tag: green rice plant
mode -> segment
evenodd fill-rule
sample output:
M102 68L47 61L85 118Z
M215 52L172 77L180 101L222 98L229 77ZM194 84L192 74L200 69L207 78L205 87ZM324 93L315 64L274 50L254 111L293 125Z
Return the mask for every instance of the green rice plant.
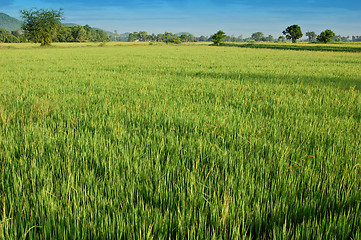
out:
M87 43L78 45L57 45L53 48L0 49L0 239L100 239L283 239L360 239L361 136L360 53L301 51L220 47L201 45L169 45L125 44L121 46L85 47Z

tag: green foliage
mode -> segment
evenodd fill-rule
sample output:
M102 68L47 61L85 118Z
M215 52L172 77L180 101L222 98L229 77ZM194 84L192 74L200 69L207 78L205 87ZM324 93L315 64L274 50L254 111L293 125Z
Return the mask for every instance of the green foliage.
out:
M73 41L78 42L82 42L86 39L87 35L87 33L85 29L81 25L77 25L71 28L72 32Z
M96 29L91 28L89 25L82 26L80 25L75 25L71 27L67 26L62 26L58 29L57 34L55 41L60 42L82 42L86 41L93 42L97 42L110 41L110 38L104 30Z
M54 41L59 42L72 42L73 40L72 32L72 28L67 26L60 26L57 31L57 35Z
M361 101L360 54L237 48L215 48L204 46L128 46L99 48L1 49L1 57L7 61L0 71L0 168L1 223L0 239L361 239L361 165Z
M255 32L257 33L253 33L251 36L251 40L252 39L255 41L262 41L264 38L264 34L261 32Z
M165 37L167 38L163 41L168 44L170 43L171 44L180 44L181 42L181 41L178 36L174 35L173 36Z
M129 34L128 37L128 41L131 42L155 42L155 41L159 42L163 42L173 44L180 44L181 42L185 40L185 36L188 41L195 37L192 35L181 35L181 39L177 34L175 34L168 32L163 33L165 34L161 34L155 35L154 33L151 35L147 35L149 34L145 31L142 31L138 32L134 32Z
M100 29L96 29L95 32L96 32L97 40L98 41L109 41L111 40L107 33L106 32L106 31Z
M322 31L318 37L317 35L317 41L324 43L326 43L331 42L334 37L335 37L335 33L331 30L327 29L323 32Z
M23 35L20 30L15 30L11 31L11 32L3 28L0 28L0 43L14 43L25 42L25 39Z
M184 33L182 35L181 33L180 40L182 42L187 42L188 40L188 35Z
M278 38L278 42L285 42L286 40L284 36L279 36Z
M212 39L214 44L218 46L222 41L223 39L227 37L225 33L221 30L219 30L219 31L211 36Z
M306 36L308 37L309 42L314 42L316 40L317 34L314 32L306 32Z
M301 38L303 35L300 26L296 25L292 25L288 27L282 32L286 37L287 39L291 39L293 43L296 43L297 41L297 39Z
M15 42L18 42L17 38L10 33L9 31L3 28L0 28L0 42L6 43ZM14 41L14 37L16 40Z
M60 27L61 21L63 18L63 13L62 9L57 10L33 9L28 10L21 10L20 12L22 17L24 21L22 28L25 32L25 36L31 41L35 43L41 43L41 46L46 46L51 44L53 38L55 37L57 29Z

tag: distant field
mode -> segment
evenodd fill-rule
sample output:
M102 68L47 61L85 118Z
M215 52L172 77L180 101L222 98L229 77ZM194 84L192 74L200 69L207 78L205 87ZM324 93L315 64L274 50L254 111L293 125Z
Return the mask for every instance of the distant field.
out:
M361 53L279 50L230 47L215 47L204 45L183 45L179 46L114 43L101 48L94 44L77 44L55 44L54 48L32 48L37 45L0 45L0 231L0 239L138 239L197 239L361 239Z
M361 53L361 42L343 42L337 43L337 42L326 44L316 43L300 42L295 44L287 42L286 43L268 42L253 42L231 43L222 43L222 46L227 47L255 48L268 49L290 50L313 51L323 51L346 52L350 52ZM108 47L117 46L138 46L155 45L162 46L167 44L161 42L157 43L158 42L107 42L103 45L103 43L85 42L83 43L53 43L52 47L62 48L73 47L94 47L103 46ZM14 48L18 49L27 48L38 48L41 46L39 44L27 43L0 43L0 48ZM203 46L208 45L212 45L212 42L191 42L189 43L182 43L182 45Z
M361 42L351 42L343 43L345 42L324 44L320 43L308 43L302 42L294 44L292 43L276 43L258 42L253 43L225 43L222 45L233 47L251 48L255 48L278 49L288 50L317 51L324 51L347 52L356 52L361 53Z
M103 43L95 42L90 42L76 43L70 42L68 43L52 43L52 44L49 48L58 48L79 47L97 47L101 46L108 47L131 46L143 46L152 45L163 46L168 44L161 42L107 42ZM0 49L15 49L36 48L41 48L40 44L28 43L0 43ZM191 43L184 43L181 45L194 45L201 46L213 44L210 42L193 42Z

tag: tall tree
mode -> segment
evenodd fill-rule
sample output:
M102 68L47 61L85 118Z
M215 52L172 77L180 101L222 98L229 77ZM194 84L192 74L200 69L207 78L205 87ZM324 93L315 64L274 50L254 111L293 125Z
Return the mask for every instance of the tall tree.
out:
M327 29L323 32L322 31L318 37L317 35L317 41L325 43L331 42L334 37L335 37L335 33L331 30Z
M114 41L115 41L119 40L117 39L118 35L118 34L117 30L114 30Z
M219 30L219 31L211 36L212 39L215 45L218 45L216 46L220 45L221 41L225 38L227 37L225 33L221 30Z
M148 37L148 35L146 31L140 31L139 34L139 41L147 41Z
M301 38L303 35L302 31L301 30L300 26L296 25L292 25L288 27L282 32L286 37L287 39L291 39L293 43L296 43L297 39Z
M251 40L252 39L256 41L260 41L264 38L264 34L261 32L256 32L255 34L254 32L251 36Z
M42 46L50 45L53 37L55 37L57 29L60 25L62 19L63 20L63 9L56 10L36 9L31 9L29 10L20 10L21 16L24 21L22 28L25 32L25 36L31 41L35 43L41 43L41 47Z

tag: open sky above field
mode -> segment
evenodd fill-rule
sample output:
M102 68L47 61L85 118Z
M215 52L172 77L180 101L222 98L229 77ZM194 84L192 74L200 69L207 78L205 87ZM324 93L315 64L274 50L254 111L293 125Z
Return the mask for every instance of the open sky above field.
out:
M282 31L288 26L294 24L300 25L304 33L308 31L314 31L318 34L325 29L331 29L338 35L361 35L361 0L346 0L342 1L330 0L297 0L291 1L281 0L277 1L271 0L256 0L252 1L240 0L225 0L221 1L213 0L131 0L127 1L121 0L65 0L61 1L55 0L0 0L0 11L19 19L19 10L33 8L64 8L65 22L85 25L85 24L111 31L117 30L119 33L145 30L149 33L174 32L188 32L198 35L210 35L220 29L224 30L226 34L247 37L254 32L261 31L266 35L270 34L276 37L282 35Z

